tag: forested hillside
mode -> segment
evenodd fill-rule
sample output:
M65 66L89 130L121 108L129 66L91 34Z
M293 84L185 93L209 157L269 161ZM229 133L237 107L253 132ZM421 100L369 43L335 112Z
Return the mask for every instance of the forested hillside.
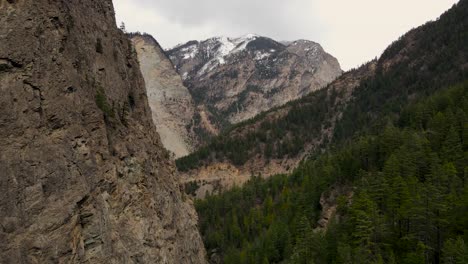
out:
M179 170L189 170L218 161L229 161L238 167L259 156L286 159L299 154L312 145L313 152L289 175L278 175L265 179L255 176L245 185L219 195L196 201L201 231L212 263L401 263L405 264L444 263L468 263L468 1L462 0L439 19L411 31L390 46L379 59L345 74L326 89L267 113L233 128L198 152L178 161Z
M384 120L386 127L381 131L360 136L336 149L305 162L291 176L279 175L266 180L254 178L241 189L237 188L221 195L209 197L203 201L197 201L196 205L200 218L200 226L208 252L212 254L212 260L218 259L225 263L468 263L468 166L468 83L464 82L401 109L399 117L388 115ZM321 210L319 202L322 193L330 189L332 185L352 190L351 196L343 194L335 200L339 206L327 232L315 231Z
M405 104L432 93L439 88L455 84L468 77L468 1L460 1L456 6L445 13L439 19L411 31L390 46L379 59L347 73L328 86L328 88L314 93L304 98L268 112L232 128L216 138L211 143L192 154L177 161L179 171L186 171L217 162L226 161L240 167L253 158L266 160L273 159L288 159L303 153L305 149L319 150L319 147L328 148L330 142L336 143L351 139L356 133L371 130L378 131L385 123L379 121L385 116L396 115Z

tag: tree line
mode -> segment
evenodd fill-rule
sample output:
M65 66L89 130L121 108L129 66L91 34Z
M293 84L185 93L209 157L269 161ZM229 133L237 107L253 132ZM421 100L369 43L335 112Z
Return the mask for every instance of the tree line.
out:
M278 175L265 180L260 177L253 177L243 188L236 188L219 196L211 196L202 201L196 201L196 207L200 217L200 228L209 254L221 258L223 263L439 263L468 263L468 83L462 83L400 109L398 116L386 115L384 128L375 132L370 131L340 145L303 163L290 175ZM326 232L314 230L321 213L320 196L334 186L349 186L352 190L352 198L344 194L337 199L337 211Z

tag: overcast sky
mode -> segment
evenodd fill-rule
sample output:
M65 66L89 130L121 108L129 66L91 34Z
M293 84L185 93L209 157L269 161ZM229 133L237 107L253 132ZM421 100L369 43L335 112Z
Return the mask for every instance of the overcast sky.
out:
M381 54L390 43L409 30L431 20L435 20L458 0L293 0L114 0L118 24L125 22L128 31L140 31L152 34L165 49L192 40L200 40L216 36L236 37L250 33L258 34L280 40L309 39L320 43L326 51L337 57L345 70L358 66Z

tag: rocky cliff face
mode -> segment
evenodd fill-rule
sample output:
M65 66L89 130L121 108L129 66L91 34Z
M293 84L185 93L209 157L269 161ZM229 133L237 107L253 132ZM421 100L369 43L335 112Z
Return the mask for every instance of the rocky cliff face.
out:
M336 59L324 51L320 45L311 41L301 40L292 42L285 45L268 38L255 35L249 35L236 39L222 37L214 38L202 42L192 41L169 50L168 54L184 80L185 85L189 88L197 104L205 106L209 112L210 121L216 126L222 128L229 124L236 123L253 117L261 112L301 97L328 84L342 73L339 63Z
M466 32L468 27L468 1L463 0L436 20L410 31L389 46L379 58L343 74L325 88L281 107L276 108L238 125L213 139L211 143L188 156L176 161L191 194L201 197L207 192L218 191L246 181L250 175L261 175L265 177L278 173L290 172L305 158L312 154L312 158L317 154L358 138L362 135L372 135L392 122L398 123L398 117L404 107L437 91L464 81L468 78L468 41Z
M64 1L30 0L0 1L0 109L0 263L204 263L204 249L196 227L196 216L191 205L182 198L175 180L173 165L162 145L153 123L142 76L130 42L115 26L114 13L111 1L73 0Z
M193 131L189 129L191 126L195 112L194 102L188 90L183 84L181 78L175 70L173 65L155 39L151 35L131 34L131 38L137 52L141 70L146 83L147 94L150 106L152 110L153 119L165 148L174 153L176 158L188 155L192 151L196 141Z
M266 158L263 151L250 157L246 163L241 166L234 165L232 161L228 161L208 160L212 157L216 157L218 155L210 152L205 162L202 162L203 166L197 166L194 169L179 171L181 182L188 186L192 186L192 191L191 195L199 199L203 199L210 194L217 194L226 190L230 189L234 186L241 186L246 182L254 175L260 175L265 178L275 175L291 173L300 163L305 158L314 150L320 147L323 143L331 140L336 123L341 117L341 113L335 110L344 107L352 97L353 91L358 88L361 82L374 74L376 69L376 62L374 61L363 66L358 69L347 72L331 83L323 92L329 95L335 93L334 91L340 91L341 96L334 101L334 106L328 110L329 115L327 125L322 125L319 130L319 133L313 133L309 132L311 138L307 138L301 147L301 151L297 155L285 156L281 158ZM263 115L261 115L249 122L242 123L222 136L224 141L228 142L233 138L241 138L256 137L256 132L261 130L266 124L272 124L271 128L283 126L276 123L280 120L286 119L293 109L303 109L320 102L314 100L315 94L302 99L267 112ZM260 147L262 143L257 142L256 145L250 145L252 149ZM304 129L300 127L295 127L291 133L297 133L296 129ZM181 159L189 159L193 156L189 156ZM198 155L197 151L192 155Z

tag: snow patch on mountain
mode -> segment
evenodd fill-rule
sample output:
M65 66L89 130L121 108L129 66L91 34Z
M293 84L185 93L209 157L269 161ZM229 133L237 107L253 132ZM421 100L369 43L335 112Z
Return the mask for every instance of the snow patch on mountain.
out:
M219 61L222 65L224 62L224 57L230 54L236 47L236 46L229 38L225 37L221 37L216 40L220 43L220 46L217 51L216 57L215 59Z
M198 52L198 46L194 44L188 47L182 49L183 53L184 51L184 56L183 58L187 60L188 59L193 59L196 55Z
M221 61L220 63L219 59L213 59L206 63L200 70L197 75L200 76L204 75L206 73L211 71L218 66L221 65ZM224 58L222 61L224 65Z
M209 59L200 69L196 75L201 76L219 66L226 64L229 56L245 51L249 43L261 37L255 34L248 34L237 38L230 38L222 36L220 37L215 37L200 43L200 42L195 43L186 47L180 48L183 46L181 45L175 47L180 49L180 55L183 60L189 60L193 59L202 53ZM256 54L258 59L262 59L270 55L264 53L262 54ZM183 79L189 78L187 75L183 75ZM173 61L176 58L172 57Z
M289 101L294 100L323 87L342 73L338 61L323 50L319 44L312 41L300 40L288 43L280 43L270 38L251 34L236 38L224 37L216 37L201 41L190 41L175 49L167 51L177 69L190 91L197 96L197 103L208 108L207 113L213 117L212 121L223 128L224 124L217 120L225 120L229 123L236 123L250 118L273 107L281 105ZM197 45L197 55L187 54L195 50L190 45ZM185 60L184 57L191 57L195 58Z
M257 51L256 53L255 60L260 61L258 60L262 60L270 56L271 56L272 53L267 52L263 52Z
M268 68L271 63L277 64L282 62L281 58L277 58L285 50L302 58L306 58L309 64L315 65L324 59L319 55L324 53L323 48L318 43L307 40L299 40L280 43L265 37L254 34L248 34L240 37L234 38L223 36L214 37L203 41L191 41L179 46L175 49L168 51L170 58L177 67L177 71L179 71L183 80L188 81L195 79L204 80L212 72L226 68L247 58L263 65ZM265 62L270 60L270 64Z
M199 70L197 75L201 76L217 67L226 63L228 57L234 54L239 53L245 50L248 44L252 41L258 38L260 36L253 34L248 34L239 38L217 37L208 40L208 44L205 48L208 55L211 59L205 63L205 65Z

